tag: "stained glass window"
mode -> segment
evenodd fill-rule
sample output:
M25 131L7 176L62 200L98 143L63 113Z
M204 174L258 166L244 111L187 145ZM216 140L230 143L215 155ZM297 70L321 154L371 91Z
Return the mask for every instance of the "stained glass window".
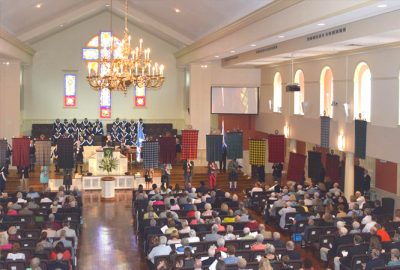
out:
M111 93L109 89L105 88L100 91L100 118L111 118Z
M141 87L136 86L135 89L135 106L138 107L145 107L146 105L146 90L145 86Z
M75 107L76 105L76 75L74 74L65 74L64 77L64 106L67 107Z
M85 48L82 49L82 57L86 62L88 70L88 74L98 74L103 75L109 72L110 66L109 64L101 64L100 62L101 58L105 58L109 59L111 55L111 45L113 40L115 49L120 44L120 40L116 37L113 37L111 32L100 32L100 34L95 36L87 43ZM100 91L100 118L111 118L111 91L106 88ZM114 57L117 52L114 52Z

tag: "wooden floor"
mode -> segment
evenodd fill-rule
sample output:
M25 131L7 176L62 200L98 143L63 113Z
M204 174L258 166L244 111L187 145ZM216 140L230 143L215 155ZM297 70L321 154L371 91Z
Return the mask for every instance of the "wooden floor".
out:
M134 229L131 211L131 204L132 196L131 191L117 191L115 202L104 202L100 201L100 193L96 191L83 192L83 213L84 223L82 226L82 232L79 240L78 261L78 270L85 270L89 269L106 270L143 270L148 269L146 260L141 248L140 249L141 242ZM302 254L302 258L310 258L314 263L314 269L325 269L319 260L315 252L297 247L297 250ZM198 168L192 182L194 186L198 186L201 180L206 180L206 168ZM11 172L11 176L7 182L7 191L15 191L19 185L19 180L15 176L15 172ZM31 175L29 185L37 189L42 189L39 180L39 168ZM243 176L239 180L238 191L252 186L254 181ZM178 183L183 185L183 177L179 168L172 173L172 184ZM227 174L219 174L217 183L223 190L228 188ZM254 213L250 213L257 218L257 222L263 222L262 217ZM266 227L273 231L278 230L278 228L268 226ZM282 235L285 240L289 239L289 235ZM242 196L241 192L237 191L241 198Z

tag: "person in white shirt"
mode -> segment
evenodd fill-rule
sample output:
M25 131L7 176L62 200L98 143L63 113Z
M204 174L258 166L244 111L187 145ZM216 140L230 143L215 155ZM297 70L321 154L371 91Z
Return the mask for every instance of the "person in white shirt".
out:
M371 219L368 223L367 222L362 230L362 233L371 233L371 229L376 225L376 221L375 221Z
M185 234L189 233L191 229L189 225L187 220L185 219L186 220L182 220L181 224L182 228L183 229L179 230L179 234Z
M231 225L227 225L226 228L226 233L223 238L225 239L223 240L235 240L236 238L237 237L233 234L234 230L234 227Z
M279 213L280 217L280 226L283 230L285 228L286 222L286 214L288 213L292 213L296 212L296 209L291 206L291 202L287 202L286 207L281 209L278 213Z
M23 199L23 196L21 192L18 192L16 196L17 198L17 203L23 203L21 204L27 203L27 200Z
M312 206L313 204L312 200L310 199L310 195L306 193L305 195L304 193L304 205L307 206Z
M189 236L188 241L189 239L189 243L200 242L199 236L198 238L196 235L196 231L192 229L192 230L189 231Z
M42 230L42 233L45 232L47 233L47 237L49 238L58 237L57 233L58 232L50 228L46 228L48 229Z
M341 194L341 189L339 187L339 183L335 182L333 185L333 189L332 187L329 191L331 194L335 194L336 192L340 192Z
M357 204L359 205L359 209L363 209L363 206L365 202L366 201L364 195L363 197L360 191L356 191L355 195Z
M25 254L20 252L21 248L19 243L15 242L14 242L12 246L11 252L9 252L6 258L8 260L25 260Z
M78 243L78 239L75 230L70 228L70 223L68 222L64 222L63 224L63 228L57 231L57 236L60 237L61 235L61 231L64 230L65 230L65 235L66 237L70 237L74 238L74 243L75 247L74 247L76 250Z
M149 253L147 257L154 265L154 259L156 256L169 255L172 250L170 246L166 245L167 241L167 237L163 236L161 236L160 239L160 244L152 249L150 253Z

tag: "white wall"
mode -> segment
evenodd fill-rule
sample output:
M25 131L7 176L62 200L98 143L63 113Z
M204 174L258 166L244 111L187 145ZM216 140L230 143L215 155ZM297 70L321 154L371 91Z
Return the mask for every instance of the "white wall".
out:
M93 35L98 34L100 30L109 30L110 18L108 13L104 12L68 28L31 45L36 52L34 56L32 66L26 68L25 107L23 113L24 129L29 130L31 123L41 123L50 122L56 118L66 118L71 119L75 117L79 119L86 117L90 119L95 119L99 117L99 93L90 89L86 81L87 71L85 64L81 57L81 50ZM132 118L136 119L140 117L149 122L172 122L176 125L183 126L183 83L178 81L178 74L182 72L177 70L175 58L173 54L177 48L162 40L145 32L134 25L129 25L134 47L138 44L139 38L144 38L144 47L150 47L152 59L165 65L165 83L161 89L147 91L147 108L139 109L134 107L134 97L133 88L129 89L128 94L116 93L112 94L112 118ZM67 109L63 107L63 75L67 69L77 72L77 108ZM123 33L123 22L119 17L113 16L113 33L122 39Z
M9 61L7 65L0 62L0 118L1 116L0 125L0 138L7 138L11 144L10 138L21 135L20 134L21 115L20 110L21 105L20 102L20 95L21 91L20 86L20 63L17 61Z
M227 69L221 68L219 61L218 63L207 64L208 68L203 68L198 64L192 64L190 67L190 123L194 129L199 129L199 159L205 160L206 138L206 134L209 134L211 126L211 112L210 108L211 96L211 86L260 86L260 69Z
M400 65L400 48L387 48L383 49L377 49L363 53L348 56L348 72L347 76L348 90L346 99L346 56L339 56L327 58L320 60L305 60L295 64L294 70L302 69L305 77L305 101L310 105L304 116L293 115L293 93L283 93L283 113L273 113L269 110L268 101L273 99L273 77L276 71L282 72L283 84L291 83L291 67L287 64L271 67L262 67L261 84L260 114L256 120L256 127L258 131L272 132L277 128L282 134L285 123L289 123L292 138L315 144L320 144L320 130L319 107L320 88L319 84L320 72L324 66L330 66L333 72L334 88L334 101L338 101L338 106L334 107L333 119L331 123L331 134L330 141L331 147L337 149L337 138L340 132L345 133L346 143L346 151L354 152L354 126L352 105L353 101L353 79L355 68L359 62L364 61L369 65L372 75L372 104L371 121L368 125L367 132L367 156L400 163L400 144L398 140L400 136L400 130L398 126L399 104L399 86L398 77ZM347 101L350 105L349 116L346 120L343 104Z

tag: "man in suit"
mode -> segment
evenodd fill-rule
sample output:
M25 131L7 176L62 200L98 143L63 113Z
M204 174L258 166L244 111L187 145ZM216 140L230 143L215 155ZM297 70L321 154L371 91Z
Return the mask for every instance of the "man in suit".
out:
M291 260L301 260L301 255L299 253L294 250L295 246L293 241L290 241L286 242L286 251L287 249L286 255L290 257L288 258Z
M320 256L322 261L326 262L328 261L328 257L331 257L336 256L338 247L341 245L350 243L349 242L349 236L347 235L348 231L345 227L341 227L338 229L339 233L339 237L335 238L335 239L330 249L325 247L321 247L320 250Z
M370 190L371 178L368 172L368 170L364 170L364 176L363 185L363 189L364 193L362 194L366 195L366 194L368 195Z
M226 167L227 151L227 147L224 143L222 146L222 149L221 158L219 162L219 167L220 173L225 172L226 172Z
M372 249L371 254L371 260L370 260L366 263L366 267L365 270L372 270L378 268L384 268L385 266L385 260L381 258L380 257L380 251L377 249Z
M146 226L144 234L146 240L149 235L156 235L163 234L160 228L161 227L156 226L157 224L156 220L155 219L151 219L150 222L150 227L147 227Z
M285 246L284 242L281 240L281 236L279 232L273 232L272 239L273 240L269 242L276 248L284 248Z
M347 255L346 253L340 254L334 258L334 262L335 270L340 270L340 266L341 264L350 268L351 266L351 261L353 256L358 255L364 254L368 251L368 247L367 245L363 245L363 240L361 236L359 235L355 235L353 239L354 246L351 246L347 251Z

